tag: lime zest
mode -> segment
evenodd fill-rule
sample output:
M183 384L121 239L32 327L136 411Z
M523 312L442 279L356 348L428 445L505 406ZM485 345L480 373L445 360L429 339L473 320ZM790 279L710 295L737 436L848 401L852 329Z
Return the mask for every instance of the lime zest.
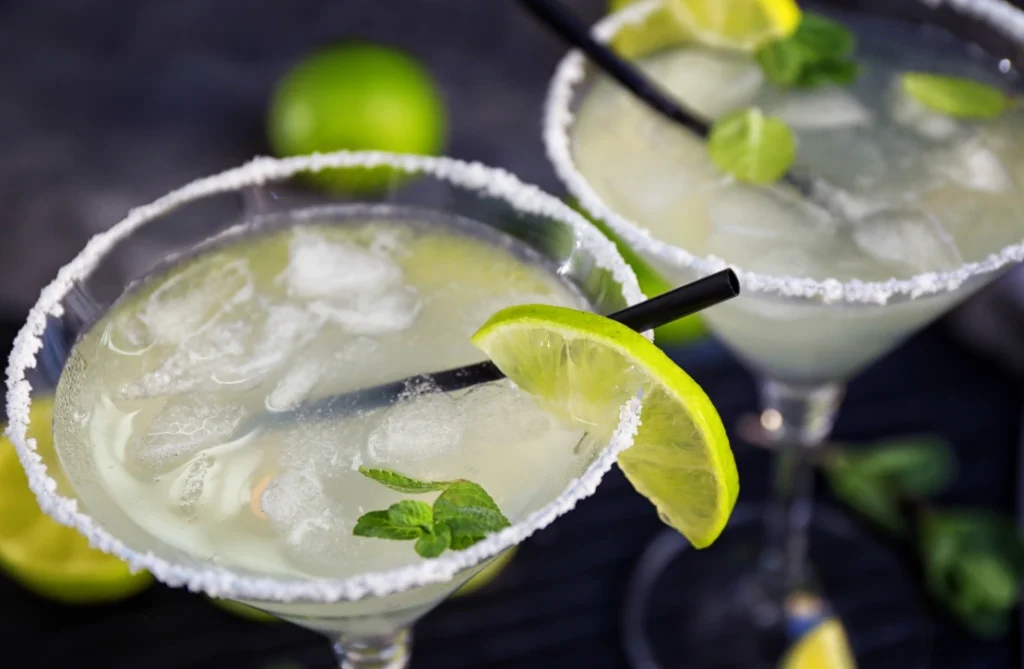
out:
M846 86L854 81L859 73L859 66L851 59L856 45L854 34L842 25L816 13L805 13L795 33L788 37L771 41L758 50L755 57L768 79L777 85L791 87L812 87L828 83Z
M916 100L930 109L956 118L973 119L993 119L1002 114L1012 103L1011 99L999 89L970 79L923 72L907 72L901 79L901 84L904 91Z
M403 500L391 505L387 510L371 511L361 515L352 531L355 536L403 541L415 540L414 550L423 558L436 558L448 549L463 550L484 539L488 535L511 525L489 494L478 484L465 480L434 482L418 480L390 470L362 468L358 470L365 476L399 492L415 494L442 491L432 506L417 500Z
M708 148L711 159L718 167L741 181L756 184L767 184L775 182L788 171L796 156L796 140L793 132L781 119L765 115L759 108L750 108L728 114L715 122L708 140Z

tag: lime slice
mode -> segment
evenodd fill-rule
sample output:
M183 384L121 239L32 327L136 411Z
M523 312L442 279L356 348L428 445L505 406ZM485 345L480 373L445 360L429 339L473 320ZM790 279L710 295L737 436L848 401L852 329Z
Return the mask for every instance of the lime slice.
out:
M801 638L783 659L780 665L782 669L856 669L856 663L844 630L840 622L835 619L827 619Z
M492 582L504 569L511 560L515 554L517 547L514 546L499 556L490 564L474 576L456 591L452 596L455 597L469 595L480 590Z
M736 466L721 419L704 391L656 346L624 325L594 314L555 306L527 305L507 308L493 315L471 339L512 381L541 400L559 417L586 425L597 434L610 434L616 423L620 406L642 391L642 423L632 446L619 456L619 465L634 487L655 505L662 520L685 535L697 549L710 545L721 533L735 504L739 487Z
M605 223L589 214L574 198L570 198L567 203L587 219L615 244L620 254L636 275L640 287L646 296L655 297L664 293L672 288L669 282ZM654 329L655 342L664 345L680 345L703 339L709 331L698 313Z
M675 15L668 7L663 5L652 11L640 23L624 26L611 38L611 45L619 53L628 58L638 58L660 49L693 40L693 32L676 19ZM637 0L610 0L609 5L609 13L614 13Z
M17 581L38 594L67 603L85 604L122 599L141 591L153 581L148 573L131 573L125 563L116 557L91 548L86 538L75 530L61 525L44 514L38 505L11 442L5 437L0 440L0 565ZM51 427L53 403L51 398L35 398L31 407L29 437L36 438L38 451L46 462L56 463ZM56 479L61 473L51 466L51 473Z
M802 16L795 0L665 0L665 5L678 22L690 32L697 41L708 45L747 51L752 51L772 40L787 37L795 32Z

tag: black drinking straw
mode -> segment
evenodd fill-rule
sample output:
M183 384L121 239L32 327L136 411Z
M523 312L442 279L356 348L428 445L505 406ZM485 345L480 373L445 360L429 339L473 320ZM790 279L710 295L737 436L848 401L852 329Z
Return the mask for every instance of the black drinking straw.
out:
M706 140L710 133L710 125L686 110L652 81L630 63L591 36L588 27L556 0L520 0L520 4L572 46L580 50L603 72L614 79L646 105L671 121L682 126ZM814 186L807 178L801 175L788 172L781 178L808 199L814 199Z
M505 376L490 360L471 365L415 376L381 385L328 397L303 405L291 411L262 414L243 426L240 432L247 432L261 425L277 425L301 419L313 419L363 409L385 406L393 402L410 389L425 385L440 391L449 392L497 380ZM619 322L633 330L641 332L662 326L738 296L740 292L740 285L737 277L731 269L726 269L609 315L608 318Z

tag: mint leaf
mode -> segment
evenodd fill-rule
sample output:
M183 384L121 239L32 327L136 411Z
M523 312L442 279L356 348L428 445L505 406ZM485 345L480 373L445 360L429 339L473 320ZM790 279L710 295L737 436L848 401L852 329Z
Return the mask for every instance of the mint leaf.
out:
M805 12L797 29L789 39L797 43L815 56L822 58L845 58L852 55L856 46L856 39L852 32L840 23L813 12Z
M389 511L370 511L359 518L352 532L356 536L394 540L415 540L424 534L424 529L417 527L404 527L394 524L391 519Z
M991 636L1005 633L1011 615L1019 600L1019 583L1024 571L1024 548L1017 528L1007 519L987 512L955 511L929 513L922 521L920 553L925 570L926 582L931 595L944 604L970 629L980 635Z
M796 155L796 142L793 132L784 122L776 118L767 116L758 108L735 111L718 120L712 128L707 145L711 159L719 168L742 181L757 184L765 184L775 182L791 167Z
M838 499L872 522L889 532L899 535L906 531L906 523L900 508L900 503L885 477L865 471L851 464L848 457L842 456L824 470L833 492Z
M468 481L456 481L443 492L434 503L433 510L435 523L447 525L451 532L451 549L462 550L476 543L489 534L508 527L510 523L493 500L481 486Z
M860 68L855 62L837 59L826 59L817 62L814 67L805 69L797 80L796 85L801 87L808 88L828 83L843 86L851 84L859 74Z
M916 100L932 110L958 118L989 119L997 117L1010 106L1011 101L1003 92L994 87L964 78L918 72L909 72L904 74L901 81L903 90Z
M433 527L431 531L425 534L416 541L415 548L416 552L422 557L427 558L434 558L440 555L451 546L452 536L450 528L446 525L442 523L438 523Z
M390 470L360 467L359 472L365 476L395 491L411 494L418 494L442 490L448 487L452 482L431 482L415 479Z
M406 528L417 528L429 533L434 524L432 508L422 501L404 500L390 506L387 511L388 519L394 526Z
M389 470L360 468L361 474L395 490L412 494L443 490L432 507L424 502L416 500L403 500L391 505L387 510L370 511L359 518L352 533L357 536L396 540L416 540L415 551L424 558L437 557L450 548L460 550L467 548L491 533L511 525L494 501L482 487L469 481L437 482L420 481Z
M858 449L845 456L848 466L855 467L866 475L886 478L892 486L904 492L920 497L926 497L939 494L953 481L956 465L954 456L946 443L940 440L929 438L921 438L917 440L884 442L868 448Z
M781 86L792 86L797 84L803 74L810 55L798 44L791 40L779 40L771 42L757 51L755 58L770 81Z
M856 78L860 68L850 59L855 47L855 36L840 24L817 14L805 13L797 29L792 36L771 42L759 49L754 56L768 79L779 86L811 87L827 83L847 85Z

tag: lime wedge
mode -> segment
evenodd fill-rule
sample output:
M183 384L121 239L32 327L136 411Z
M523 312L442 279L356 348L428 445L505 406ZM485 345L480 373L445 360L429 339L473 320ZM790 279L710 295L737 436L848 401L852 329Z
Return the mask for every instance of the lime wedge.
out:
M695 382L650 341L615 321L590 313L546 305L524 305L505 309L492 316L471 339L517 386L541 399L546 407L563 419L584 425L597 434L610 434L616 425L619 407L638 392L642 392L642 423L632 446L619 456L619 465L634 487L655 505L662 520L685 535L697 549L710 545L722 532L737 498L739 486L737 469L722 422L709 398Z
M573 197L566 202L587 219L615 244L620 254L636 275L640 287L646 296L655 297L664 293L673 288L668 281L604 222L590 215ZM662 345L676 345L690 343L704 338L709 331L698 313L654 329L655 341Z
M840 622L835 619L827 619L803 636L785 656L780 665L782 669L856 669L856 663L844 630Z
M682 26L691 33L696 40L707 45L748 51L752 51L772 40L787 37L795 32L801 18L801 11L794 0L665 0L665 6Z
M122 599L141 591L153 581L148 572L131 573L125 563L118 558L91 548L86 538L75 530L64 526L46 516L39 507L31 490L12 443L5 437L0 440L0 566L25 587L43 596L67 603L84 604ZM51 398L35 398L31 407L29 437L37 439L37 447L45 462L56 463L51 427L53 403ZM51 474L56 477L61 474L51 468Z
M668 7L663 5L650 13L640 23L624 26L611 38L611 45L620 54L628 58L638 58L663 48L683 43L693 39L692 32L676 19L675 15ZM608 10L610 14L616 12L633 3L637 0L610 0Z

